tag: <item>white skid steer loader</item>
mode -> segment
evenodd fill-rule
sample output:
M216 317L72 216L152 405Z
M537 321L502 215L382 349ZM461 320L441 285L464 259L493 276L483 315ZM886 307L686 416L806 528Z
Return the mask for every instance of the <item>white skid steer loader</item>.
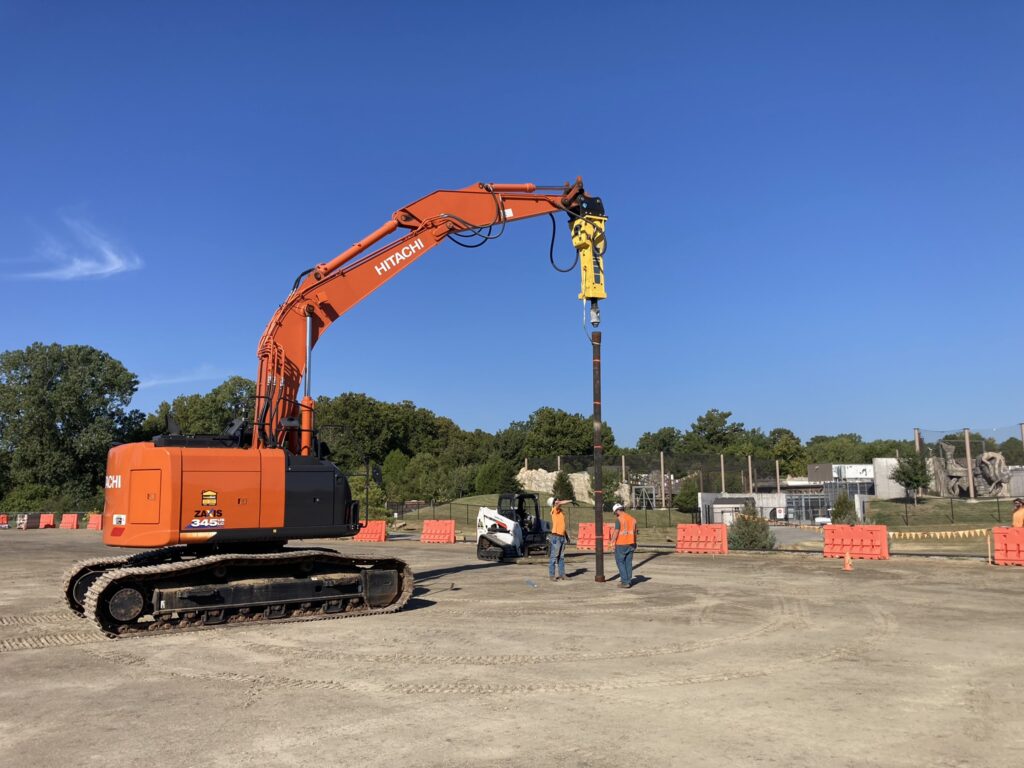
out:
M540 518L540 508L536 494L504 493L499 496L497 509L480 507L477 520L477 559L493 561L512 560L533 555L547 555L549 548L548 535L551 523Z

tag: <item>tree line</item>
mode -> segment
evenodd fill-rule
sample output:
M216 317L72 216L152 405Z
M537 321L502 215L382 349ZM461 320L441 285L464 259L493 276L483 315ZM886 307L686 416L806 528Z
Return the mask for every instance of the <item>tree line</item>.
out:
M166 430L167 414L172 412L185 434L218 434L235 418L252 418L255 386L252 380L234 375L205 393L182 394L147 414L130 406L139 385L139 378L111 355L90 346L35 343L24 349L0 352L0 511L62 511L100 508L107 450L114 444L148 439ZM369 467L371 506L413 499L447 500L468 495L517 490L516 475L526 457L584 455L592 452L593 427L591 417L546 406L494 433L464 430L450 419L407 401L390 404L356 392L318 398L317 417L321 438L331 450L331 460L349 474L358 498L366 492L365 478ZM718 454L778 459L786 474L803 475L809 462L855 463L914 450L911 441L881 440L866 442L854 434L812 437L805 445L790 429L776 428L767 433L731 420L731 412L712 409L684 430L669 425L643 434L634 447L617 446L611 426L603 426L603 448L611 460L623 454Z

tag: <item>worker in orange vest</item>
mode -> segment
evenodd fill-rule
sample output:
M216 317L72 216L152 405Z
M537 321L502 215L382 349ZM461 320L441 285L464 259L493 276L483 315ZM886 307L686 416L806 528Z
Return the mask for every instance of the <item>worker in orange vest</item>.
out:
M637 520L626 512L622 504L617 503L612 507L616 518L614 535L615 557L620 576L620 588L630 588L632 584L632 570L633 556L636 549Z
M1024 500L1018 498L1013 501L1014 506L1014 510L1012 518L1012 528L1024 528Z
M568 501L553 499L548 503L552 503L551 518L551 528L549 536L549 579L553 581L565 581L565 548L569 541L565 514L560 506ZM556 564L558 573L556 577Z

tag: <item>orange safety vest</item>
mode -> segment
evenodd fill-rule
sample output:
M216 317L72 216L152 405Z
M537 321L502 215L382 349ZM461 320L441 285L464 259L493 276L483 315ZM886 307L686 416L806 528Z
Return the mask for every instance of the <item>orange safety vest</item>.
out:
M627 546L636 544L636 532L637 522L635 518L627 513L622 512L619 517L619 528L617 537L615 542L616 546Z

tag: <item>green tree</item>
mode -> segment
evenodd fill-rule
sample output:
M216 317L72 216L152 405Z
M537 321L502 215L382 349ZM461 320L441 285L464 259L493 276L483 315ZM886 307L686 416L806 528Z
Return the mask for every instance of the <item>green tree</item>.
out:
M348 477L353 499L359 501L361 508L360 514L363 520L369 519L387 517L386 506L386 496L382 488L371 478L369 482L369 504L367 508L367 483L365 473L352 473Z
M928 488L930 481L930 476L924 454L911 453L900 457L895 468L890 472L890 479L902 486L905 490L908 496L912 496L916 506L920 490Z
M807 458L809 463L821 463L842 464L861 463L865 461L865 446L860 435L853 433L844 433L833 436L818 435L811 438L806 445Z
M405 472L410 460L408 456L396 448L388 453L383 462L382 471L383 487L388 500L394 502L401 502L411 498L407 493L404 480Z
M861 454L861 461L866 463L875 458L893 458L915 452L914 442L910 440L880 439L864 443Z
M575 493L572 484L568 475L565 471L559 471L556 475L553 485L553 494L556 499L567 500L575 500Z
M846 492L841 492L837 498L831 513L831 521L833 524L854 525L857 523L857 519L855 505Z
M1024 465L1024 446L1019 438L1009 438L1003 442L997 447L1002 454L1008 465Z
M24 349L0 353L0 453L6 454L3 464L7 477L6 494L21 487L21 503L33 496L57 501L63 507L95 507L105 470L107 452L114 443L126 441L135 435L141 426L143 414L128 407L138 385L137 377L108 354L89 346L35 343Z
M494 448L496 453L503 458L517 463L522 462L527 455L525 449L528 432L527 423L522 421L514 421L507 428L496 433L494 439Z
M476 491L481 494L487 494L509 492L518 492L522 489L517 477L519 465L495 454L480 466L475 479Z
M587 455L593 452L594 429L592 420L579 414L571 414L562 410L543 406L532 414L526 423L526 437L523 448L526 457L541 457L577 455ZM608 451L614 447L614 439L611 428L606 424L602 424L602 445Z
M682 452L683 444L683 433L675 427L664 427L654 432L647 432L641 435L637 442L636 449L637 453L646 453L650 454L662 452L669 453L677 453Z
M778 460L780 464L780 473L785 476L807 476L807 463L806 454L800 440L791 430L784 428L775 428L769 433L768 438L772 458Z
M403 473L403 486L406 490L406 498L410 497L425 500L444 500L450 495L438 459L434 455L428 452L422 452L410 458Z
M673 501L673 507L679 511L685 513L695 513L699 511L698 496L699 491L697 483L693 478L686 478L680 484L680 489Z
M255 381L239 376L232 376L205 394L189 394L176 397L171 404L164 402L159 405L156 412L147 416L141 431L147 438L164 432L166 428L166 413L173 413L184 434L219 434L236 418L243 418L251 424L254 414Z
M743 423L728 421L733 412L710 409L692 423L689 431L683 434L682 441L684 450L691 453L703 453L707 454L724 453L744 436L745 431Z
M728 545L730 550L770 550L775 548L776 541L766 519L760 517L752 506L747 505L742 513L737 516L729 527L728 534Z

